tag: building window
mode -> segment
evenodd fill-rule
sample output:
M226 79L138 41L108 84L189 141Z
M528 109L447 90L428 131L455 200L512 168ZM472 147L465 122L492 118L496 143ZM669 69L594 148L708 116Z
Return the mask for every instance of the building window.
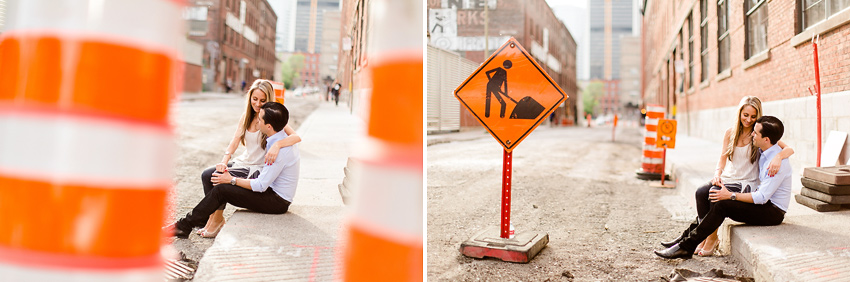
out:
M701 81L706 81L708 78L709 63L708 60L708 31L707 2L710 0L700 0L700 13L701 21L700 25L701 43Z
M688 37L688 71L687 88L689 89L693 87L694 74L694 36L692 20L693 20L692 13L686 19L687 23Z
M718 74L730 68L730 42L728 24L728 8L729 8L727 0L721 0L717 2L718 20Z
M681 72L682 74L681 79L678 83L677 87L680 93L684 91L684 79L685 81L684 72L685 72L684 65L684 52L685 54L684 47L685 30L681 29L680 28L679 39L679 46L676 51L678 51L679 58L678 59L681 65L681 70L677 70L677 72Z
M767 37L768 15L767 0L751 0L749 1L745 1L746 21L746 44L745 59L748 59L754 55L758 54L767 49Z
M824 20L850 6L850 0L798 0L802 2L803 8L802 18L803 29L806 29Z

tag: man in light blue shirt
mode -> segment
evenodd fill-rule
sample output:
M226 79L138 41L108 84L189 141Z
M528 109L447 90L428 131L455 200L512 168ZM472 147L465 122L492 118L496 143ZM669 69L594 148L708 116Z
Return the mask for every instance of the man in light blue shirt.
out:
M784 133L784 126L780 120L772 116L763 116L757 120L752 133L753 143L762 152L759 161L759 174L760 184L757 190L751 193L735 193L731 192L721 185L721 189L709 191L709 198L712 202L710 210L701 222L695 220L683 234L680 238L668 243L662 243L667 249L660 251L654 251L656 255L669 259L678 258L690 258L697 246L701 242L720 226L726 217L737 221L759 226L780 225L790 204L791 194L791 166L787 159L782 160L782 164L779 171L771 178L768 173L768 164L781 150L777 143Z
M228 173L214 173L211 180L216 185L210 193L206 195L196 207L183 218L174 223L175 237L187 238L193 228L203 226L210 215L220 206L227 203L261 213L274 214L285 214L294 197L298 181L300 166L300 157L296 145L281 148L273 164L264 166L258 178L254 179L237 178ZM264 104L259 112L259 129L267 136L266 151L276 142L288 136L282 131L289 119L288 110L281 104L274 102L269 102Z

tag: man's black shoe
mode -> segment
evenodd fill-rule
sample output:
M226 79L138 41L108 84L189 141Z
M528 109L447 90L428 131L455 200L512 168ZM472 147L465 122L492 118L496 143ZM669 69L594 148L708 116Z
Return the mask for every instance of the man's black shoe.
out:
M662 251L654 251L655 254L663 258L670 259L682 258L683 259L688 259L692 258L692 250L690 252L680 248L678 244L676 244Z
M661 245L665 247L665 248L669 248L679 243L684 238L684 234L683 234L678 237L674 239L671 241L665 242L661 242Z
M191 229L189 230L181 230L178 226L177 222L175 222L163 228L165 231L170 233L173 232L173 235L179 238L186 239L188 238L191 233Z

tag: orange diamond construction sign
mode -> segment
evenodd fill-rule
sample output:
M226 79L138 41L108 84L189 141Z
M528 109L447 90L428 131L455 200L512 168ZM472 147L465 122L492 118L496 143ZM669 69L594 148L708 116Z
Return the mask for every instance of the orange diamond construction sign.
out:
M504 148L509 153L526 137L557 107L569 97L564 92L547 74L515 39L511 38L495 52L455 90L455 96L481 123Z

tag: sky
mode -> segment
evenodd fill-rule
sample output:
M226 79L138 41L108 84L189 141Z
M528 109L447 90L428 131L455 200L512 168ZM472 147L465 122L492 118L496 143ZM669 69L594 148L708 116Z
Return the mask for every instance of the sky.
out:
M547 3L551 6L559 6L564 5L573 6L581 8L587 8L587 0L547 0Z

